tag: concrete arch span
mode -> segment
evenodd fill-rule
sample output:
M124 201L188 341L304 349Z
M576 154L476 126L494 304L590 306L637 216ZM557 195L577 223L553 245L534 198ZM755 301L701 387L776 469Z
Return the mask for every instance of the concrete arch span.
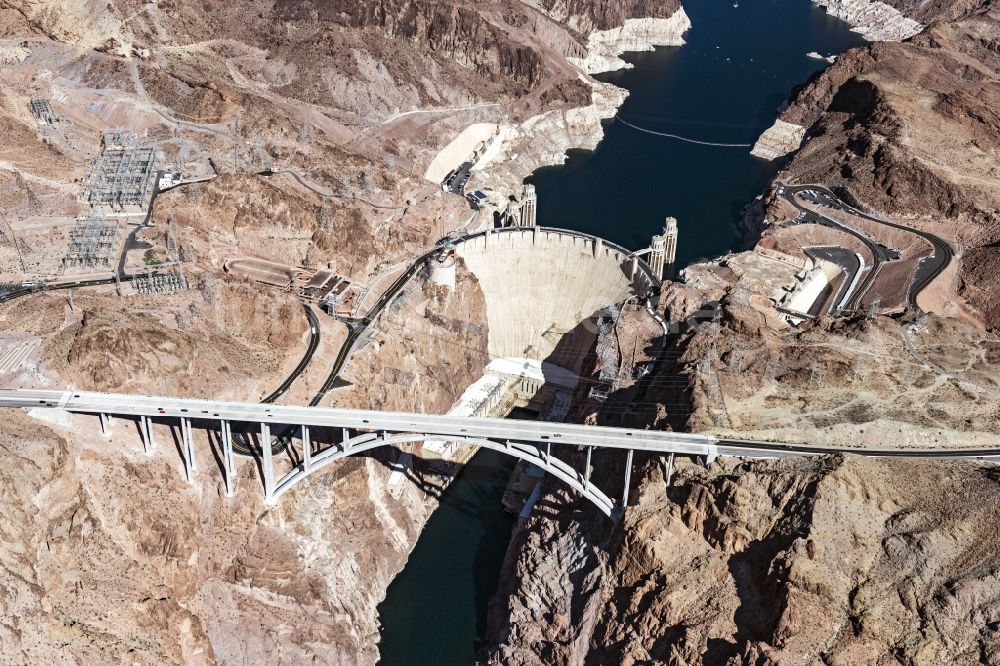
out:
M615 503L581 473L559 458L549 455L548 449L533 444L518 442L502 442L480 438L449 438L449 440L486 448L527 461L536 465L573 488L597 507L606 516L611 518ZM379 435L375 433L366 433L351 438L340 444L312 455L308 467L303 461L277 481L269 503L275 503L280 496L335 461L380 447L418 442L427 439L427 435L409 434Z

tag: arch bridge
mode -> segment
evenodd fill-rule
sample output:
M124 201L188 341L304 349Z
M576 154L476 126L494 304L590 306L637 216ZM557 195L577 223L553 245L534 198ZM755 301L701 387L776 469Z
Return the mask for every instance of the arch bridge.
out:
M180 428L179 446L186 480L192 483L197 466L193 431L196 426L216 435L221 449L221 467L227 495L233 495L235 465L232 447L234 432L257 433L264 504L274 506L283 494L337 460L377 448L434 439L478 445L533 463L576 490L608 517L618 517L627 503L633 456L636 451L669 456L671 467L675 455L702 457L709 461L720 455L756 458L774 458L846 453L883 457L964 458L1000 462L1000 447L985 449L851 449L804 444L718 438L693 434L549 422L264 404L70 391L0 390L0 407L96 415L105 435L109 435L113 416L135 422L146 454L155 451L154 422ZM595 449L619 449L626 455L621 494L615 500L591 481L591 456ZM259 444L273 441L272 431L286 439L286 454L280 456L285 468L280 476L275 473L274 447ZM574 457L581 447L585 461L581 468L553 453L553 444L573 446ZM311 435L318 429L335 435L316 442Z

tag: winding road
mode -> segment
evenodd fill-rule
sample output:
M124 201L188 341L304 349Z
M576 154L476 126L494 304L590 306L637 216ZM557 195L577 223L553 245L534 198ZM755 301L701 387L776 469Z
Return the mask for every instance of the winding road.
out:
M363 319L347 323L350 331L335 360L327 379L310 401L308 406L317 406L331 389L358 342L366 330L378 317L381 312L406 285L429 258L440 251L441 247L438 246L422 255L412 263L408 269L394 281L392 285L382 294Z
M310 337L305 354L290 375L270 394L260 401L265 404L272 403L287 392L296 379L305 371L317 349L321 338L319 321L315 313L308 303L302 303L308 320Z
M856 310L861 299L875 281L880 265L890 258L885 248L851 227L805 207L796 200L796 195L803 194L804 198L813 197L811 203L827 206L872 222L917 235L929 243L933 249L932 253L922 260L908 289L907 305L917 309L916 297L933 282L947 267L954 256L954 251L948 243L936 235L904 225L887 221L862 212L844 202L828 188L820 185L798 185L792 186L779 183L782 197L799 211L802 219L798 222L811 222L834 227L859 239L871 251L874 263L855 291L844 305L844 310Z

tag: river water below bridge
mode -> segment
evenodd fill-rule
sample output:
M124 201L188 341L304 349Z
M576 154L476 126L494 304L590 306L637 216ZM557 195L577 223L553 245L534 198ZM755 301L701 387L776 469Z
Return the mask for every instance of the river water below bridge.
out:
M513 458L492 450L480 449L442 495L439 506L429 519L404 569L389 586L386 598L378 608L382 632L379 648L383 666L472 664L485 635L488 602L497 588L500 571L515 518L501 507L502 496L516 462ZM517 409L508 418L534 419L538 414Z
M844 24L802 0L683 0L694 27L685 34L687 45L627 56L636 68L599 76L630 91L620 115L634 126L715 143L751 143L774 121L777 108L793 88L828 63L805 55L810 51L833 55L864 42ZM565 165L540 170L530 178L538 190L538 223L599 235L632 249L644 248L669 214L679 220L678 268L726 253L739 242L738 221L741 209L758 195L775 172L775 166L749 155L749 149L704 146L642 133L614 121L606 129L606 136L595 152L573 151ZM488 602L495 591L514 518L499 505L514 460L485 449L479 452L447 489L436 512L431 516L406 566L390 586L378 612L382 626L381 663L386 666L454 666L472 663L484 636Z

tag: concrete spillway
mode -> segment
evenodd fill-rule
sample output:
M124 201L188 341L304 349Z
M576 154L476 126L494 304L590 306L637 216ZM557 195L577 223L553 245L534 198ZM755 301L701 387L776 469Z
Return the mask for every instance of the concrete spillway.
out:
M470 238L456 246L456 252L479 281L485 297L489 330L489 355L494 358L523 358L543 360L577 372L593 341L595 327L584 323L601 310L633 296L646 296L658 284L646 264L623 248L586 234L536 227L532 228L496 230Z

